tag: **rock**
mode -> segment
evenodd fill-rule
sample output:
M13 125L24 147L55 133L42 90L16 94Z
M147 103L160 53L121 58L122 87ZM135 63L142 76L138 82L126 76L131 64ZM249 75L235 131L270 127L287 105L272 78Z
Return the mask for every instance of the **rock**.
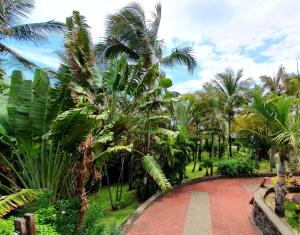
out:
M300 195L298 194L294 194L292 197L292 202L293 202L300 205Z

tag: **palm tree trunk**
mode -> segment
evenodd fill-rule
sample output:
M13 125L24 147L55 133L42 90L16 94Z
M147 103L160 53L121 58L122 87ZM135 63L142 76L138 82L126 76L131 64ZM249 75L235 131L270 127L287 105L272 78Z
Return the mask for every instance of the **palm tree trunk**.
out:
M274 147L271 147L270 158L269 157L270 163L270 172L274 171L273 170L273 168L277 167L275 165L275 154L276 152Z
M196 148L194 152L193 150L193 157L194 163L192 171L193 173L195 170L197 161L198 149L198 144L196 140Z
M211 135L212 133L211 139L212 137L211 142L211 146L212 144L211 149L211 157L210 172L211 177L213 174L213 164L214 150L214 133L212 130L212 132Z
M218 153L219 157L218 155L219 159L221 159L221 138L219 134L218 139Z
M277 171L277 182L275 186L275 213L280 217L284 217L285 214L284 209L284 202L286 191L286 186L285 177L286 173L285 166L285 154L284 152L280 152L280 156L279 163Z
M232 158L232 144L231 129L231 117L229 114L228 125L228 134L229 148L229 157Z

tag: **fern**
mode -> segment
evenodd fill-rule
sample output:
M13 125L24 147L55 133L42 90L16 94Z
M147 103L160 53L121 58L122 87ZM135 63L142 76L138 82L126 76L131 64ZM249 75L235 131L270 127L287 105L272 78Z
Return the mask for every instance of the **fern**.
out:
M167 192L171 190L172 188L171 184L169 182L161 169L159 165L153 157L149 155L145 155L147 156L144 156L142 161L143 165L144 168L147 172L153 179L157 184L163 192Z
M4 197L0 198L0 217L1 217L7 214L11 211L20 207L31 201L32 201L38 196L39 192L39 190L27 189L22 189L22 190L13 194L6 196L2 196Z
M122 152L132 152L133 148L133 144L129 144L131 145L123 146L119 145L111 147L108 147L107 150L106 150L94 158L94 160L98 159L99 158L108 156L110 154Z

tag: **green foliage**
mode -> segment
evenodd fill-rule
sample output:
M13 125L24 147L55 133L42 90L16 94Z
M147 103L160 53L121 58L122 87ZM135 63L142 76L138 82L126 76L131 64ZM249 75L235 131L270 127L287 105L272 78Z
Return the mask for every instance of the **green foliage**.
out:
M0 199L0 217L5 215L10 212L10 211L25 205L27 203L34 200L38 195L39 192L35 190L27 189L22 189L21 191L7 196L2 197L2 199Z
M59 233L68 235L69 234L76 234L77 230L77 224L80 207L80 200L76 198L65 200L61 200L57 203L56 208L57 208L56 219L56 228Z
M14 229L14 224L13 219L4 219L0 218L0 234L3 235L11 235L13 233Z
M285 205L285 211L286 209L285 217L289 225L294 229L298 231L300 231L300 227L299 210L300 210L299 205L296 204L291 202L286 202Z
M83 224L80 228L78 232L78 234L86 235L84 234L94 235L103 234L103 230L104 230L103 226L100 222L100 218L103 217L103 213L102 208L97 205L93 203L90 203L89 206L88 210L85 216Z
M230 176L243 176L252 175L255 171L255 163L254 161L247 158L232 158L234 159L229 159L223 160L218 163L218 172L223 175Z
M62 200L58 201L54 204L51 200L51 193L47 192L43 192L45 193L40 194L38 198L32 203L26 204L24 208L20 209L18 213L21 215L29 212L34 213L37 224L41 230L49 231L49 233L52 229L55 233L53 234L62 234L71 235L76 234L77 230L77 224L80 207L80 200L76 198L66 200Z
M163 192L167 192L171 190L172 188L171 184L168 181L165 177L160 167L156 161L152 156L148 155L146 155L145 157L144 155L142 162L145 169L148 173L159 186Z
M73 181L71 177L72 169L72 160L71 155L66 153L59 147L56 148L51 144L43 142L40 146L38 145L33 148L26 149L21 156L17 151L15 155L18 161L13 165L8 158L0 154L0 159L4 161L12 170L18 180L17 182L10 180L0 172L1 175L17 188L38 189L45 189L52 193L51 199L54 203L58 198L67 197L72 193L72 186L68 184Z
M7 107L9 121L11 129L13 130L17 137L26 140L31 141L31 137L32 138L39 136L39 137L46 132L47 125L46 124L46 110L48 98L48 94L50 87L49 80L45 72L41 70L36 70L35 75L33 81L29 80L24 80L23 76L21 71L13 71L11 79L11 85Z

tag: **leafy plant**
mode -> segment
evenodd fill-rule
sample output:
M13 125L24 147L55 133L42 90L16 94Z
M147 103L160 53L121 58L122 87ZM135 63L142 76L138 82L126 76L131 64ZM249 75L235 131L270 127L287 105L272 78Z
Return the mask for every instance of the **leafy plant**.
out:
M0 217L4 216L12 210L13 210L25 205L27 203L34 200L38 195L40 193L36 190L28 189L23 189L19 192L17 192L13 194L11 194L7 196L2 196L0 199Z
M220 161L218 165L218 172L223 175L232 176L243 176L252 175L255 171L255 162L247 158L232 158L234 159L229 159Z

